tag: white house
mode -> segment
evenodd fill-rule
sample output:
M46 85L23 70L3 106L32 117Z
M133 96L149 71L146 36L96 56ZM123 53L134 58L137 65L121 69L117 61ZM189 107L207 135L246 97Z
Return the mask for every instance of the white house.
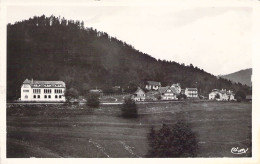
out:
M196 88L186 88L185 90L185 94L187 97L188 98L198 98L198 89Z
M227 91L226 89L218 90L220 89L213 89L211 93L209 95L209 100L213 100L224 101L230 101L235 100L234 97L233 91L229 91L231 90Z
M159 90L158 90L161 96L161 99L164 100L175 100L177 99L176 94L177 94L175 89L169 86L165 87L159 87Z
M139 86L137 90L132 96L132 99L136 101L144 101L146 97L145 98L145 93Z
M23 83L21 87L21 101L27 101L46 102L46 101L53 102L63 102L66 100L65 97L65 91L66 87L64 82L62 81L44 81L30 80L26 79Z
M177 94L180 94L181 92L181 88L180 83L175 83L177 84L172 84L171 88L174 88Z
M161 88L161 83L160 82L152 81L147 81L145 88L148 90L158 90L159 88L160 86Z

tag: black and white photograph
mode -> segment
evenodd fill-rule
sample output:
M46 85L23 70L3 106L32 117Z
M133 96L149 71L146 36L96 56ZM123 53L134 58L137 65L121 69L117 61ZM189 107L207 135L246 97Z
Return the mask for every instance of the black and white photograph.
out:
M253 140L259 138L259 128L257 123L253 124L253 117L257 114L252 110L257 110L255 96L259 84L255 83L257 70L253 66L255 61L254 36L256 8L252 4L259 4L258 1L235 1L199 0L197 4L190 0L182 1L108 1L96 0L76 3L63 1L41 3L27 0L23 3L15 1L3 1L2 6L1 27L5 28L2 38L5 43L1 48L1 57L5 74L1 75L1 111L4 116L1 121L3 138L1 142L1 158L5 158L4 163L12 159L31 159L64 158L98 159L115 158L155 159L191 159L195 161L199 159L229 159L230 164L234 160L253 160L259 153L259 142Z

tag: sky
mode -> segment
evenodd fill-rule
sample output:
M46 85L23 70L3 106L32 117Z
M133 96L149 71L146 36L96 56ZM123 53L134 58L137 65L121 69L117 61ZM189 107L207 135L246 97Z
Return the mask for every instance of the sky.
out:
M69 19L84 21L85 27L93 27L99 31L103 31L133 46L137 49L158 59L162 59L169 60L188 65L192 64L206 71L215 75L222 75L235 72L247 68L252 68L252 9L249 7L204 6L186 7L175 5L161 5L157 6L149 5L125 5L121 6L113 5L88 5L58 6L44 5L40 6L28 5L18 6L14 5L7 8L7 23L12 23L33 17L42 15L49 16L51 15L63 17Z

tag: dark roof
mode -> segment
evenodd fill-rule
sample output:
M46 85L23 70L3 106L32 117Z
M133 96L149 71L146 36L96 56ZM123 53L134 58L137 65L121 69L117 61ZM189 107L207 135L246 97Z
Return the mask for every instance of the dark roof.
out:
M33 88L65 88L66 85L65 84L63 81L46 81L30 80L26 79L23 83L24 84L31 84L29 85Z
M197 91L197 88L186 88L187 90L192 91Z
M140 90L144 93L145 93L139 86L138 88L134 94L135 94Z
M152 81L147 81L147 84L156 86L160 86L162 84L160 82Z
M170 89L174 92L176 92L176 90L172 87L166 86L168 87L159 87L158 91L161 93L165 93L168 89Z

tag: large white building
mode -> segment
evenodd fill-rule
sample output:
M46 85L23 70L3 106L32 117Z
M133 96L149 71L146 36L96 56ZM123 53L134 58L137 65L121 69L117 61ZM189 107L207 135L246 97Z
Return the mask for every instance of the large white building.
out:
M196 88L186 88L185 90L185 94L187 97L188 98L198 98L198 89Z
M23 83L21 87L21 101L38 101L44 102L48 101L53 102L63 102L66 100L65 97L65 91L66 87L64 82L62 81L44 81L30 80L26 79Z

